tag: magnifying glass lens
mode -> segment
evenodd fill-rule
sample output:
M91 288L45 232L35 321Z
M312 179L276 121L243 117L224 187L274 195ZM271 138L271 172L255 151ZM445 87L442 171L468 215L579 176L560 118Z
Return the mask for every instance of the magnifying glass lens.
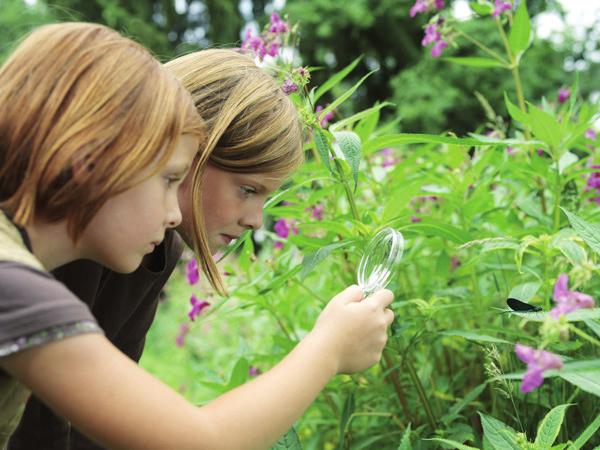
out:
M384 228L375 235L369 242L359 264L357 275L359 285L363 290L365 297L378 290L387 286L401 259L403 254L405 243L404 239L401 233L391 228Z

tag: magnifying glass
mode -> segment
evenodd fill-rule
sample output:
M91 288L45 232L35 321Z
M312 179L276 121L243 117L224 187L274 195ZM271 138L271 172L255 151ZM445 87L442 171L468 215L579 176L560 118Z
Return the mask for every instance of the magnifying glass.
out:
M365 297L387 286L401 259L404 251L405 243L403 236L399 231L388 227L381 230L370 240L366 248L359 264L357 274L358 284L363 291Z

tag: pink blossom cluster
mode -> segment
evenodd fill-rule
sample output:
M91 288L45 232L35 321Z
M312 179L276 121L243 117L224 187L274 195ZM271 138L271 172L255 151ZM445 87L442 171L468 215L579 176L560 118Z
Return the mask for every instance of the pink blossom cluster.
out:
M242 49L252 51L261 61L267 56L275 57L278 56L281 46L281 35L286 34L289 30L289 25L281 19L278 13L274 12L270 18L270 22L266 31L261 34L255 36L250 28L246 29L246 34L241 46Z
M284 244L282 240L288 239L290 232L296 235L298 234L298 229L295 224L294 220L279 219L274 226L274 230L277 236L282 239L275 242L274 246L277 250L283 248Z
M563 315L565 315L582 308L594 308L595 304L594 300L590 295L575 291L570 291L568 288L568 275L562 272L557 279L554 289L553 298L556 305L550 312L550 315L556 319L558 319Z
M520 388L523 393L528 393L540 386L543 382L544 376L544 372L550 369L559 369L563 367L562 359L557 355L553 353L539 349L536 349L517 343L515 347L515 353L521 360L527 364L527 369Z

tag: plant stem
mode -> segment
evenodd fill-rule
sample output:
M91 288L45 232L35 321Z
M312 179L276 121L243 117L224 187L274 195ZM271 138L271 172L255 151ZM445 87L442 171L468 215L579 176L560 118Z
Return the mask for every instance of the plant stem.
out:
M413 422L413 419L408 407L408 403L399 379L398 374L398 369L394 368L394 365L389 354L387 350L384 350L383 354L383 358L382 365L385 372L389 371L387 377L393 386L402 407L402 409L406 418L408 422ZM383 360L385 363L384 365Z
M343 170L340 166L338 162L334 159L336 166L340 179L345 191L346 197L349 203L352 215L355 220L360 221L360 217L357 209L352 190L349 185L348 181L344 175Z
M579 336L593 344L599 347L600 347L600 341L589 335L581 330L577 327L573 325L569 325L569 329Z
M553 227L555 232L559 231L560 221L560 212L561 190L561 178L560 173L559 164L558 160L555 161L556 167L556 180L555 193L554 214Z
M495 19L500 36L505 48L505 50L510 62L510 67L513 78L515 84L515 88L519 106L522 112L526 113L526 107L523 92L519 69L519 62L513 54L510 48L506 34L499 18ZM529 130L529 126L524 124L524 133L527 140L531 140L531 135Z
M421 383L414 368L411 363L407 358L405 362L408 369L409 374L417 391L417 393L423 405L430 425L433 431L437 427L435 426L436 422L432 410Z
M507 67L509 67L510 63L497 53L492 50L483 43L467 34L462 31L457 29L458 34L465 38L478 47L484 52L491 56L493 58L500 62Z

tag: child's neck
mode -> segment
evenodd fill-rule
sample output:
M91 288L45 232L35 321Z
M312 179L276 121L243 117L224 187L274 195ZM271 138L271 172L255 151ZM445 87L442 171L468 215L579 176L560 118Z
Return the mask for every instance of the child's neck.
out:
M24 227L29 237L34 254L48 271L53 270L58 267L83 257L82 251L73 242L67 232L66 222L51 223L41 222L38 222Z

